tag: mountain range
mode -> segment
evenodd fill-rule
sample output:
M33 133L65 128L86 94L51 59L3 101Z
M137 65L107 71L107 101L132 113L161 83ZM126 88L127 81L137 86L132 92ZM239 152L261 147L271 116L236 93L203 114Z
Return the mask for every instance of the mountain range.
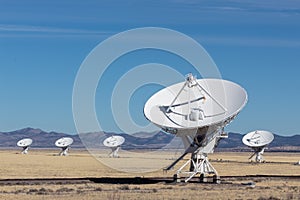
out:
M0 149L11 148L17 148L16 144L19 139L26 138L32 138L33 140L32 148L56 148L54 144L56 140L62 137L72 137L74 141L71 148L85 148L85 145L89 145L89 142L95 144L94 147L96 148L101 146L101 137L105 138L117 134L109 132L100 133L87 133L81 136L64 133L52 132L47 132L40 129L27 127L23 129L18 130L9 132L0 132ZM152 149L156 149L164 147L172 141L173 147L172 145L168 148L178 148L180 145L180 140L172 135L163 132L159 132L155 134L147 133L136 133L131 135L123 133L119 134L125 138L125 142L122 146L123 149L143 149L147 148ZM281 136L274 133L274 138L273 142L269 146L269 151L300 151L300 135L288 136ZM226 139L222 139L215 151L248 151L251 150L242 143L242 139L243 135L238 133L229 133L229 137ZM84 145L81 139L84 138Z

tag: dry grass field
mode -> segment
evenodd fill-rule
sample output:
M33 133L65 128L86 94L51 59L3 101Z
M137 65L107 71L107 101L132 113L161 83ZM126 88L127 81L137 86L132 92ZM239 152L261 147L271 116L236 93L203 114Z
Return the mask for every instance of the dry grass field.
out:
M152 184L123 184L103 183L85 182L73 184L69 183L64 184L60 183L30 183L0 184L0 199L75 199L181 199L291 199L300 199L300 178L291 179L283 178L266 178L254 179L250 178L244 179L228 179L220 184L180 183L170 183L160 182ZM76 150L72 149L69 156L65 157L56 156L58 150L37 150L31 149L29 155L23 155L19 154L18 150L0 150L0 179L18 179L49 178L74 178L93 177L97 178L106 177L172 177L176 170L170 171L166 174L161 169L154 172L137 174L131 173L119 172L104 165L84 151ZM254 175L258 174L263 175L296 175L300 176L300 166L294 165L294 163L300 160L300 153L265 153L265 158L268 162L259 164L253 163L249 163L248 158L251 153L234 153L217 153L210 155L212 163L219 173L220 176L237 176ZM153 163L166 161L166 156L162 155L152 159ZM248 184L249 182L253 182L255 187ZM174 167L177 169L181 163ZM173 162L169 159L167 162Z

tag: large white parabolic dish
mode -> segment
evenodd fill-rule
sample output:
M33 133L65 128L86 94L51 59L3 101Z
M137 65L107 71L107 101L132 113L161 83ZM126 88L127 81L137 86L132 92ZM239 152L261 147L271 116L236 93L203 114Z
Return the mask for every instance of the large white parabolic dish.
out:
M172 85L155 93L146 103L144 109L145 117L150 121L167 132L174 134L182 139L186 149L184 153L176 160L172 164L165 169L168 170L172 169L186 154L191 153L191 157L177 172L175 177L179 177L177 181L180 180L181 175L188 175L185 179L185 183L198 174L207 175L214 175L216 182L220 181L218 173L208 160L207 154L213 152L220 139L227 135L224 131L224 127L232 121L245 105L247 101L247 92L240 86L232 82L220 79L197 79L192 74L188 74L184 82ZM188 164L190 164L189 171L183 171Z
M17 146L22 147L27 147L31 145L33 141L31 138L23 138L25 139L21 139L21 140L17 142Z
M228 124L224 121L235 117L245 105L247 101L247 92L239 85L229 81L220 79L195 79L201 88L197 87L189 87L189 89L182 89L186 82L175 84L161 90L153 95L146 103L144 109L145 117L150 121L160 127L164 130L171 133L178 134L176 133L188 134L189 130L194 131L201 127L210 126L217 124ZM200 111L200 116L199 112L194 115L190 111ZM170 110L167 108L172 105ZM192 119L196 116L196 120Z
M253 148L260 147L264 147L271 143L273 141L274 137L274 135L270 132L269 131L257 130L258 131L253 131L247 134L243 137L242 142L247 146Z
M109 147L117 147L121 145L125 142L125 138L121 136L113 136L106 138L103 142L104 146Z
M68 147L69 146L73 143L73 139L69 137L65 137L58 139L55 143L56 146L60 148Z

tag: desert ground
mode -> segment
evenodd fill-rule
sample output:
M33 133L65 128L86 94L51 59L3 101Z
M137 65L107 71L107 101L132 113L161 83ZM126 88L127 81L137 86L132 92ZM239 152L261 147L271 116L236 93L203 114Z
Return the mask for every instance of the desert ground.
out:
M164 179L171 180L176 171L184 161L177 164L174 169L166 173L161 169L151 172L137 173L121 172L106 166L86 151L72 149L69 156L61 157L57 155L57 149L50 150L34 149L30 149L29 154L25 155L20 154L18 149L11 150L0 150L0 199L90 199L262 199L300 199L300 166L293 164L300 160L300 153L274 153L266 152L264 156L266 163L250 163L247 158L252 154L249 152L218 152L210 155L209 158L221 177L221 184L203 183L178 183L163 181ZM160 178L160 180L152 183L145 183L117 182L121 178L135 178L133 177L150 178ZM134 163L134 157L129 157L121 152L119 158L104 158L99 160L110 161L106 159L113 159L112 164L125 162L127 158L129 163ZM173 161L168 158L168 153L157 156L157 155L150 159L153 164L158 163L170 163ZM78 182L66 181L50 181L58 179L72 179L73 177ZM105 177L109 178L107 182L93 181L93 179L100 179ZM142 159L138 162L145 162L145 165L149 165L149 159L144 160Z

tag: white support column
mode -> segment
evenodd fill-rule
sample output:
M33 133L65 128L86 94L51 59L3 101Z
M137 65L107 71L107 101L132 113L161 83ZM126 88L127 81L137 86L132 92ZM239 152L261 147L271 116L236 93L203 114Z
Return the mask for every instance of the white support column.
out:
M219 177L217 172L213 166L211 164L208 159L207 154L204 154L200 152L196 152L198 153L193 153L190 159L185 163L181 166L177 172L176 177L180 179L181 175L182 174L186 175L185 178L185 182L187 182L197 175L200 175L203 179L199 181L206 182L207 182L205 179L207 175L213 175L214 181L216 181L216 183L219 183ZM190 164L190 168L189 171L184 171L184 168L189 164Z

